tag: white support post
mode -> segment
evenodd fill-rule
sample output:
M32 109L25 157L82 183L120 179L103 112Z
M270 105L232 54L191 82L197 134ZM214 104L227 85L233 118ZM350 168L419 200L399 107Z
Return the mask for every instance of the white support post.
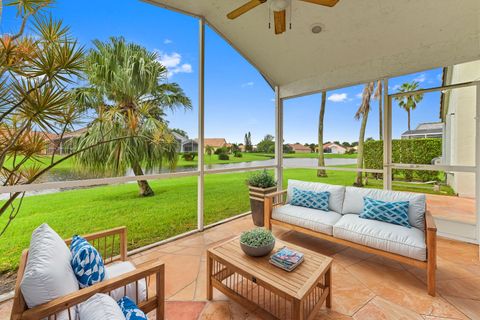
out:
M480 245L480 145L479 147L480 139L480 83L476 85L476 112L475 121L476 129L475 127L476 132L475 141L475 170L476 168L475 177L475 192L476 214L476 240ZM480 254L480 247L479 252Z
M283 114L283 99L280 98L280 89L277 85L275 88L275 176L277 183L277 188L279 191L282 190L283 174Z
M205 20L203 17L199 19L199 68L198 90L199 94L198 99L198 169L199 173L197 187L198 188L197 195L197 226L198 230L203 231L204 227L204 173L205 169L204 160L204 88L205 73L204 71L205 63Z
M384 79L384 101L383 124L383 188L386 190L392 190L392 125L392 109L391 104L392 100L388 92L388 79Z

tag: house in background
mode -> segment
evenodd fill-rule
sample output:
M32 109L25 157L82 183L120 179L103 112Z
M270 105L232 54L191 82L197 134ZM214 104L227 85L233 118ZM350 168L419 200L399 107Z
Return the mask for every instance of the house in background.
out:
M288 144L292 149L295 153L311 153L311 149L310 148L299 143L294 143L296 144Z
M441 122L435 122L431 123L422 123L417 126L414 130L408 130L401 134L401 139L408 139L431 138L442 138L444 130L444 124Z
M72 153L72 147L68 143L71 139L79 137L88 131L88 127L85 127L74 131L68 132L62 135L54 134L50 134L46 136L47 144L46 155L50 155L54 153L61 155L66 155Z
M475 88L460 88L443 92L441 98L441 105L440 116L445 125L443 145L443 157L442 162L446 165L475 166L476 139L480 139L480 137L476 137L475 126L476 108L477 98ZM464 82L480 80L480 60L477 61L455 65L444 69L443 84L447 85ZM449 172L447 175L447 183L462 197L475 197L475 174L466 172Z
M226 140L225 138L205 138L204 141L204 147L209 146L214 148L214 150L216 150L223 147L228 147L229 145Z
M323 149L325 153L338 154L344 154L348 151L347 148L344 147L336 143L326 143L323 145Z

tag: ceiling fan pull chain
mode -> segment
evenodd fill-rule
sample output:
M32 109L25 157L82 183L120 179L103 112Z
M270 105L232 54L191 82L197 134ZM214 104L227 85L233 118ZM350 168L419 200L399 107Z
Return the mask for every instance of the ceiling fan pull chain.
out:
M289 28L291 31L292 27L292 23L293 7L293 0L290 5L289 11L290 9L289 20Z

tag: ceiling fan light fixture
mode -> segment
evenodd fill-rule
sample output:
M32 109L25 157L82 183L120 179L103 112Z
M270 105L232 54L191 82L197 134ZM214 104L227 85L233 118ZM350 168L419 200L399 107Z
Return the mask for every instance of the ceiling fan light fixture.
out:
M314 34L318 34L322 32L324 28L324 26L320 24L313 24L311 28L311 32Z
M272 0L271 5L272 10L275 11L282 11L286 9L290 4L290 1L288 0Z

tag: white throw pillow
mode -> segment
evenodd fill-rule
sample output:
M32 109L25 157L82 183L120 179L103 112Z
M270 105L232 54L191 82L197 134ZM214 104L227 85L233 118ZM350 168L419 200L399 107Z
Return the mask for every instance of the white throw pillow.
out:
M287 195L287 203L290 203L292 196L294 187L302 190L306 190L320 192L326 191L330 192L329 203L329 209L338 213L341 213L344 199L345 190L345 186L340 186L321 183L315 182L310 182L295 180L288 180Z
M113 298L105 294L96 294L79 305L79 320L124 320L126 319L121 309Z
M71 266L71 255L69 250L62 238L52 229L47 224L43 224L32 233L26 268L20 286L24 298L28 307L31 308L79 290L79 286ZM68 315L66 312L57 316L57 319L68 319Z
M409 221L410 225L424 231L425 225L425 218L426 198L424 194L405 192L385 190L373 189L366 188L346 187L345 198L342 214L359 214L363 212L364 202L364 197L368 197L377 200L390 202L403 201L409 201Z

